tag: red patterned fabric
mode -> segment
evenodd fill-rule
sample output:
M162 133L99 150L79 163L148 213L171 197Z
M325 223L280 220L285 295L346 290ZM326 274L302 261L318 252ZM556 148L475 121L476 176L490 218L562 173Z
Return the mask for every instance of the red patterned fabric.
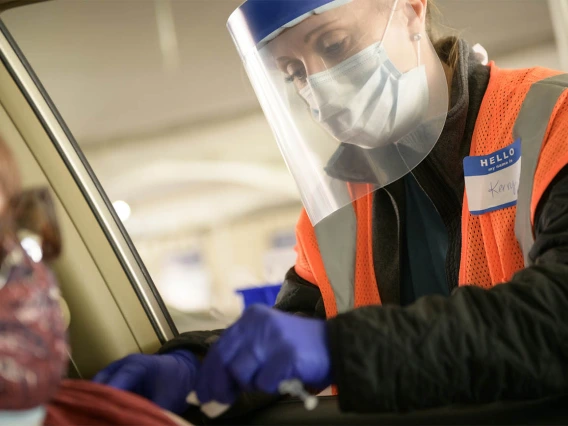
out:
M58 289L52 275L45 265L34 263L24 255L19 265L13 266L7 275L9 280L0 289L0 410L20 410L32 408L44 403L54 395L63 375L66 370L68 354L64 321L60 310Z
M71 380L63 380L58 392L47 407L47 413L44 426L70 426L85 425L94 426L99 425L176 426L175 422L162 411L159 407L145 399L132 393L119 390L103 385L87 381Z

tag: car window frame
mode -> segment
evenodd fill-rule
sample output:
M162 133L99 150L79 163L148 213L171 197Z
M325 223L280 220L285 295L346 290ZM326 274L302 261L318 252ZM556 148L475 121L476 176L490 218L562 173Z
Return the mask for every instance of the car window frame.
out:
M65 164L92 211L130 282L160 342L165 343L179 334L174 322L135 246L113 207L111 202L75 138L30 64L0 17L0 59L18 86L46 132Z

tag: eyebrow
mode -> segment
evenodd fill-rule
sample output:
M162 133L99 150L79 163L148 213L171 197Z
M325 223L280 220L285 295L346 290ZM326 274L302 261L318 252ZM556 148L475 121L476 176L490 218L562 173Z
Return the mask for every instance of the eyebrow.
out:
M276 61L280 63L283 62L289 61L290 59L290 57L286 56L282 56L277 58L276 57Z
M312 30L304 37L304 43L308 43L309 42L311 37L317 32L331 24L337 21L335 20L333 20L323 24Z

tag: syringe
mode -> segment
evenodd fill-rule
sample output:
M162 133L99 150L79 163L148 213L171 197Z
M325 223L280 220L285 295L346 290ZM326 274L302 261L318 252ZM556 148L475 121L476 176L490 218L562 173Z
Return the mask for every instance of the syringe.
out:
M287 380L281 382L278 389L280 394L288 394L295 397L300 398L303 402L306 409L310 411L315 409L318 404L318 400L316 396L310 394L305 390L303 385L301 381L297 379L293 379Z
M283 395L286 394L296 397L302 400L307 411L313 410L317 407L318 403L317 397L308 393L305 389L301 381L297 379L291 379L280 382L278 389L279 393ZM211 418L216 417L229 408L230 406L213 401L210 403L205 405L209 406L206 413ZM200 405L195 392L191 392L187 398L187 402L193 405ZM212 336L209 343L212 344L218 340L220 336Z
M305 390L301 381L296 379L282 381L280 384L278 390L280 394L288 394L302 400L304 404L305 409L310 411L315 409L318 405L318 401L317 397L310 394ZM230 406L226 404L222 404L215 401L211 401L201 406L201 409L208 417L213 418L217 417L226 411ZM188 395L187 400L188 403L199 407L200 403L195 392L193 391Z

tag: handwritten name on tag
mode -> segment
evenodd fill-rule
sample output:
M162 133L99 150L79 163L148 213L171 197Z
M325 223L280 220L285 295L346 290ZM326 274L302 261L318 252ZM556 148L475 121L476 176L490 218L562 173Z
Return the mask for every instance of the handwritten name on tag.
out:
M483 156L472 156L464 158L464 171L466 191L469 209L471 214L478 215L516 205L517 201L521 167L521 143L520 139L512 144L491 154Z

